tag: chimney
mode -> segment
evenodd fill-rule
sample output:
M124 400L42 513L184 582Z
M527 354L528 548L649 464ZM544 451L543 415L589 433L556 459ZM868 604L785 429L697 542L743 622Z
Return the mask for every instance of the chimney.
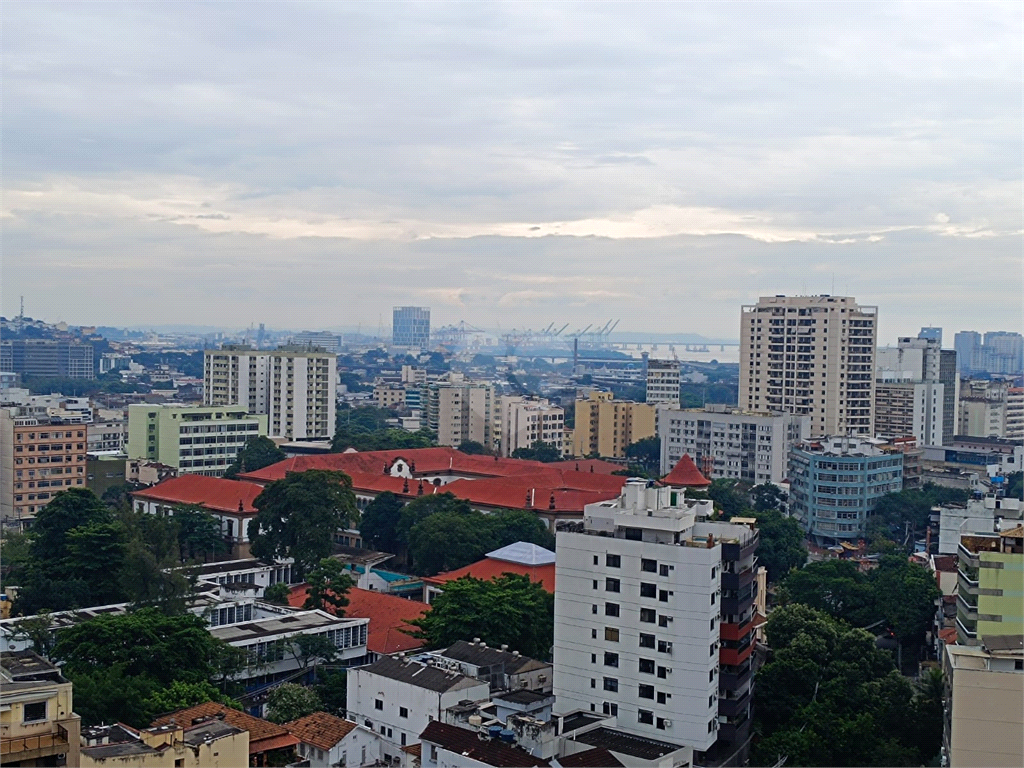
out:
M243 501L241 498L239 501L238 510L240 513L244 512L244 506Z
M528 490L526 494L525 505L526 508L532 508L532 496L530 491Z
M408 479L407 477L404 481L403 486L403 493L408 493L409 491L409 486Z
M410 472L415 472L415 461L410 461L409 464L409 468Z
M383 468L382 473L386 475L387 473L388 475L388 466L386 462L383 464Z
M549 504L548 506L549 510L555 510L556 506L556 499L553 490L549 499Z
M417 495L421 497L424 493L424 486L422 480L420 480L418 487Z

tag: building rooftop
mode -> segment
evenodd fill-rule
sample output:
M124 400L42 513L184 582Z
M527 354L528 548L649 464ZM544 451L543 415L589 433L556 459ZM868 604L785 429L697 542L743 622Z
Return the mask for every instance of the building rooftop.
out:
M439 693L482 685L480 681L440 667L406 659L384 657L360 670Z
M536 566L519 564L487 557L479 561L455 570L438 574L432 577L423 577L422 582L439 586L448 582L467 577L483 580L489 580L498 578L507 573L527 576L532 582L540 584L546 591L553 593L555 585L555 567L554 563Z
M62 684L70 682L61 675L60 668L48 660L31 650L0 653L0 666L5 683L5 688L9 688L11 684L34 683Z
M294 736L304 743L308 744L325 751L329 751L349 733L357 727L356 723L340 718L325 712L316 712L285 724L284 727Z
M528 705L553 698L553 694L549 693L545 694L527 689L518 689L493 696L492 699L504 701L516 704Z
M184 729L183 740L186 744L197 746L203 743L247 732L244 730L219 719L215 719Z
M618 768L625 765L606 749L602 748L595 748L557 758L558 764L564 768Z
M411 636L404 631L412 628L405 622L421 617L431 609L429 605L389 594L352 587L346 595L350 603L344 608L345 618L365 618L370 620L368 629L367 650L381 656L421 648L426 641ZM309 586L303 584L292 588L288 603L294 607L301 607L305 601Z
M555 563L556 556L554 552L532 543L524 542L516 542L509 545L487 553L486 557L506 562L532 566L551 564Z
M176 725L183 728L189 728L210 719L221 720L229 725L249 733L249 754L261 753L268 750L298 744L298 739L291 735L284 727L216 702L207 702L202 704L163 715L153 721L150 727L158 727L168 725Z
M169 478L154 486L132 493L133 498L175 504L199 505L208 509L224 512L235 512L241 514L254 515L257 511L252 502L262 493L263 487L255 483L193 474L185 474L177 477Z
M605 719L606 717L582 711L576 711L562 718L561 733L568 733L593 724Z
M481 642L458 641L448 648L438 652L441 656L475 666L503 667L505 674L515 674L530 669L549 665L512 651L489 647Z
M666 755L679 750L682 746L630 734L623 731L604 727L600 727L593 730L584 732L575 736L575 740L617 753L644 760L657 760Z
M421 741L429 742L454 753L490 766L496 766L504 768L530 768L551 765L548 760L534 757L524 750L488 737L484 734L432 720L420 735Z
M674 487L680 487L703 488L711 485L711 481L704 477L689 454L684 454L669 474L662 478L661 483Z
M210 634L219 639L229 643L235 643L278 635L289 635L299 633L306 630L361 623L363 620L347 617L341 618L319 610L311 610L286 614L278 617L236 624L213 627L209 629Z

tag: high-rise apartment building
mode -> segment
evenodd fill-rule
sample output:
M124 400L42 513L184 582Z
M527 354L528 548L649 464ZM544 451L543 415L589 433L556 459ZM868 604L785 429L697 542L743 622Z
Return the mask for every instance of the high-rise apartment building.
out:
M219 350L206 350L204 358L204 406L242 405L252 414L267 414L269 435L293 440L330 439L335 430L337 379L337 356L316 347L282 346L275 350L254 350L248 347L227 345Z
M1010 388L1006 380L964 380L961 385L957 434L965 436L1005 438L1008 409L1008 398Z
M669 360L646 359L646 403L653 405L665 405L676 408L680 407L680 365L679 361Z
M502 396L495 411L493 430L493 440L501 456L510 457L518 448L531 448L536 441L547 443L562 453L565 447L564 432L565 428L564 411L561 407L553 405L547 400L522 396Z
M341 349L341 336L327 332L304 331L296 334L291 337L291 345L305 347L317 347L329 352L336 353L340 353Z
M429 347L430 331L430 308L426 307L404 306L406 307L394 307L393 312L392 343L396 346L424 348Z
M723 405L709 405L705 409L663 410L659 416L658 434L661 444L661 472L666 474L686 455L690 456L705 475L711 479L732 478L755 484L769 483L780 484L785 480L788 468L788 454L793 445L810 436L810 416L785 413L753 413Z
M1018 525L1012 529L990 534L961 535L957 551L958 561L957 634L959 645L978 645L993 635L1024 635L1024 526Z
M942 337L942 327L922 327L918 334L918 338L934 341L941 347Z
M757 530L742 524L708 522L712 503L685 499L682 492L633 480L625 485L620 498L585 506L583 522L560 523L557 534L555 596L554 685L556 715L582 710L617 716L618 728L633 735L682 745L702 754L691 756L691 764L703 763L713 748L728 757L741 748L749 736L753 681L752 668L754 601L758 593L754 573Z
M913 435L921 445L949 445L955 436L956 408L959 379L956 369L956 352L952 350L941 350L941 340L918 338L900 337L896 347L880 347L876 353L876 378L874 434L889 437Z
M653 405L626 401L615 401L612 392L592 391L586 399L576 399L574 406L575 425L572 432L572 455L579 457L594 455L611 458L624 458L628 447L638 441L655 435L655 410Z
M1024 387L1012 387L1007 390L1004 437L1008 440L1013 440L1024 443Z
M38 512L47 505L55 494L73 487L84 487L86 478L87 426L83 423L73 423L58 417L29 415L28 409L13 407L0 409L0 518L4 527L21 528L29 524Z
M495 401L494 387L488 384L465 382L440 382L430 385L427 391L427 422L429 427L436 432L439 445L456 447L466 442L476 442L493 449L493 432Z
M189 406L166 404L133 404L128 407L128 458L147 460L174 467L181 473L200 474L221 477L249 438L267 434L267 416L250 414L244 406Z
M95 378L93 346L87 343L60 339L14 339L0 342L0 370L17 373L23 376L55 377L85 379Z
M960 370L965 373L982 373L1020 375L1024 370L1024 336L1017 332L989 331L982 335L974 331L963 331L956 334L955 343Z
M760 297L758 304L743 306L741 315L739 408L751 411L780 411L811 416L811 435L870 435L873 426L874 366L877 325L877 307L858 305L853 297L831 296L786 296Z
M903 490L903 454L881 446L878 441L843 437L836 437L802 442L791 450L789 468L790 492L789 505L790 513L819 544L844 540L855 540L864 536L870 515L881 496Z

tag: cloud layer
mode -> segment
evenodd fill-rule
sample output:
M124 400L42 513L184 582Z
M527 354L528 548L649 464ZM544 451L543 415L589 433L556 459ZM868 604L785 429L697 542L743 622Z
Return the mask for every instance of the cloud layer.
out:
M883 335L910 333L920 325L1017 329L1021 323L1021 14L1014 4L497 4L42 4L8 2L3 33L4 312L11 315L22 292L31 314L76 321L127 324L177 322L316 327L377 323L393 303L429 302L440 322L537 326L553 321L622 317L621 329L736 335L739 305L765 293L848 292L880 308Z

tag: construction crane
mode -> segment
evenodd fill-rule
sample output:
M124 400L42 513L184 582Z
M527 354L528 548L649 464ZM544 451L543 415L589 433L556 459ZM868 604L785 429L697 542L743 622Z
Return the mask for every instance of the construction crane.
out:
M435 330L432 334L435 342L439 344L460 346L465 346L467 337L471 334L476 333L484 333L483 330L469 324L463 320L455 325L444 326Z

